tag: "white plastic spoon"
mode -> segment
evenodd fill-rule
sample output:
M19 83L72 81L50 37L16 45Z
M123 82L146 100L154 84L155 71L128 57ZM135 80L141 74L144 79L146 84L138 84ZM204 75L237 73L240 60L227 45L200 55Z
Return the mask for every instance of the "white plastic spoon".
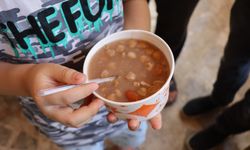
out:
M114 77L100 78L89 80L87 82L75 85L64 85L52 88L41 90L40 89L39 95L42 96L46 96L60 92L70 89L71 89L84 84L93 83L101 84L102 83L109 82L113 81L116 77L117 76L112 76Z

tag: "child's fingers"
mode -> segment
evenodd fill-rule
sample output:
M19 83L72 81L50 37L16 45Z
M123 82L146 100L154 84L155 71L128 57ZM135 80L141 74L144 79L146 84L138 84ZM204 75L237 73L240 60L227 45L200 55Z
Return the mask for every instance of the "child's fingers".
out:
M156 130L161 129L162 125L162 118L161 114L159 114L157 115L151 119L150 118L150 123L153 129L158 129Z
M44 104L47 105L63 105L65 106L71 104L80 100L88 96L89 95L98 88L98 84L94 83L88 83L90 84L81 85L72 89L71 89L61 92L44 97Z
M70 107L51 106L48 106L45 113L49 118L59 122L65 125L73 127L79 127L91 119L94 115L98 113L99 109L103 106L103 102L97 99L95 99L87 106L80 107L79 109L75 110L74 110Z
M80 107L80 108L71 113L70 117L67 121L67 125L68 124L71 126L76 127L80 127L85 122L92 118L93 116L97 114L99 110L104 104L101 100L97 99L94 100L87 106Z
M140 126L140 121L139 121L135 119L130 119L132 120L128 120L128 128L132 131L133 131L137 130Z
M73 69L68 68L60 65L55 65L57 64L53 65L54 66L50 68L51 70L51 77L57 81L62 83L73 84L78 84L84 81L86 77L81 73Z
M71 107L67 107L53 106L47 106L47 108L46 106L44 110L43 108L43 113L49 118L53 120L57 121L65 125L67 125L67 121L68 123L67 119L69 118L68 116L74 111Z
M109 113L107 117L107 119L110 123L114 123L118 121L118 119L113 113Z

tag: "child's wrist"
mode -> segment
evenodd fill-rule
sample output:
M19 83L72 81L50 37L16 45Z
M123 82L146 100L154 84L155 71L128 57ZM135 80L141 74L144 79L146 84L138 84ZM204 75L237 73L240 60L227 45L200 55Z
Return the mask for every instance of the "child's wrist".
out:
M31 75L30 75L32 72L32 70L36 64L25 64L27 65L21 67L23 67L22 71L23 70L21 78L23 80L20 82L23 86L23 89L24 95L29 96L33 95L32 94L31 88L32 84L31 81L32 83Z
M35 65L33 64L23 64L21 65L14 65L14 66L10 71L9 73L12 81L12 85L17 87L16 88L16 92L17 90L16 94L18 95L25 96L30 96L29 83L29 75L31 68Z

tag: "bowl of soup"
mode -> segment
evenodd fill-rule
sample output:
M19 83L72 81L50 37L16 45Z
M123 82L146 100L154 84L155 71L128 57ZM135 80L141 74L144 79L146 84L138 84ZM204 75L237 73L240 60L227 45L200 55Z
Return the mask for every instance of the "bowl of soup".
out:
M87 76L88 80L99 78L103 78L115 76L116 77L113 81L100 84L98 89L93 94L97 97L105 102L106 107L120 119L128 119L147 120L158 114L164 107L168 100L170 80L172 78L174 70L174 59L171 50L165 41L156 35L150 32L139 30L127 30L119 32L110 35L98 42L90 51L87 56L83 67L83 71Z

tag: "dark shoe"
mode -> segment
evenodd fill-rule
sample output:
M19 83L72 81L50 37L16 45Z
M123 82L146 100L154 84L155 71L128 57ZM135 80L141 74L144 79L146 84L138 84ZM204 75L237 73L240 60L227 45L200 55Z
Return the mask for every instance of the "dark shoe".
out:
M173 77L170 82L169 95L167 104L164 106L166 107L171 105L176 101L178 93L177 88L176 82L174 78L175 77Z
M228 135L223 134L219 132L215 125L214 125L194 135L187 143L187 147L192 150L207 150L216 146L223 142L228 136Z
M183 107L183 113L188 116L192 116L199 115L205 113L206 113L215 109L216 108L218 108L218 106L213 103L211 96L204 96L206 97L202 97L191 100Z
M250 145L244 149L245 150L250 150Z

